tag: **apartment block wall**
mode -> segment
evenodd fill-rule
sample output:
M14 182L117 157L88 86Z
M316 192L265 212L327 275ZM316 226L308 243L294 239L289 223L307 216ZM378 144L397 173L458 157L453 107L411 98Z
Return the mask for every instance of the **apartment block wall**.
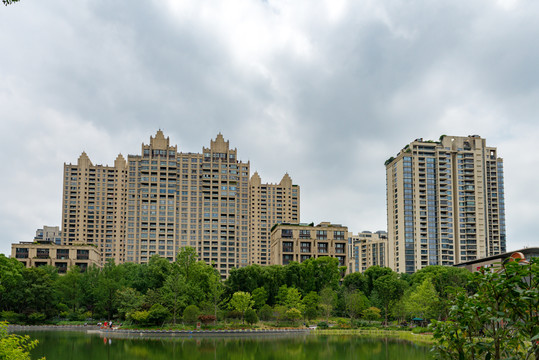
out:
M339 266L348 266L348 255L347 238L348 228L345 226L334 224L327 222L323 222L315 226L304 224L280 224L275 226L271 233L270 257L271 261L271 265L287 265L290 261L302 262L310 258L317 258L323 256L336 257L339 261Z
M300 219L300 206L299 202L300 190L299 186L293 185L292 180L286 173L278 184L262 183L259 175L256 171L250 179L250 202L251 208L249 253L250 257L249 264L270 265L270 233L271 229L275 224L284 223L299 223Z
M364 231L356 235L349 233L348 239L349 255L349 268L351 272L363 272L370 267L376 265L384 267L388 265L388 260L389 256L388 251L388 241L387 232L383 231L378 231L373 233L368 231Z
M96 266L101 267L101 258L98 250L95 246L85 245L81 246L59 245L52 243L34 243L22 242L17 244L12 244L12 250L11 257L16 259L22 263L28 268L33 267L37 267L45 265L55 266L60 274L65 273L74 266L78 266L83 272L90 266Z
M486 146L486 140L474 135L466 137L443 136L439 142L415 140L400 151L396 158L387 160L386 166L389 254L389 264L395 271L411 273L429 265L448 265L505 252L505 226L503 176L503 160L498 157L496 148Z

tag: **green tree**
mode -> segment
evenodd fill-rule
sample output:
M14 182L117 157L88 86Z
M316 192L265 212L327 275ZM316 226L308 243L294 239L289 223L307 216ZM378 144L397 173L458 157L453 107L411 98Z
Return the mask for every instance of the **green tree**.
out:
M326 322L329 321L329 317L331 314L334 305L336 301L336 292L330 287L325 287L320 293L320 306L321 306L325 316L326 316Z
M195 324L197 321L200 312L199 308L195 305L189 305L184 309L183 314L183 321L186 323L191 324Z
M252 297L254 302L254 306L256 309L260 309L265 305L268 298L268 294L264 287L260 287L255 289L252 293Z
M197 261L198 257L195 249L191 247L185 247L181 248L177 256L176 262L179 267L181 272L185 277L187 282L189 282L192 272L193 268Z
M245 312L245 320L248 324L252 325L258 322L258 317L255 310L253 309L247 309Z
M288 320L295 323L298 320L302 318L302 314L300 310L295 308L291 308L286 311L286 316L287 320Z
M418 286L407 296L404 307L407 314L409 314L413 317L417 317L429 320L438 317L438 305L439 301L438 296L433 284L429 278L425 278L422 283Z
M230 301L230 306L235 310L239 312L241 311L243 323L245 319L245 312L246 310L251 308L253 304L252 298L251 294L244 292L238 292L234 293L232 298Z
M362 273L358 272L354 272L347 275L343 278L343 285L345 289L349 292L353 292L356 290L362 291L360 292L365 293L368 291L368 278Z
M372 321L377 320L379 319L381 315L381 310L376 307L369 307L363 311L363 317L367 320Z
M8 334L7 329L7 322L0 322L0 359L11 360L31 360L30 351L37 345L38 341L36 340L31 340L29 336L27 335L22 336L13 334Z
M112 319L117 309L117 299L118 291L122 286L121 275L120 268L114 264L114 260L109 260L105 265L99 274L96 291L97 297L97 305L104 313L109 321Z
M82 284L82 275L78 266L74 266L64 275L59 277L56 283L58 291L63 303L68 306L71 310L73 312L77 311L81 304L83 295Z
M369 267L364 274L367 280L367 289L365 293L370 299L373 289L374 291L374 284L377 279L385 275L389 275L394 273L390 268L386 267L381 267L377 265Z
M318 315L318 310L320 299L320 297L316 292L312 291L305 295L302 301L304 318L310 320L316 318Z
M186 304L188 303L188 299L186 297L186 288L187 286L185 278L177 267L166 277L162 290L161 291L162 295L172 314L173 324L176 325L177 317L181 309L185 308Z
M346 309L351 319L355 319L360 318L364 310L368 308L370 304L368 299L361 291L357 290L355 292L349 293L345 295Z
M285 303L285 306L290 309L291 308L295 308L303 312L303 304L301 300L301 294L298 289L294 288L289 288L287 292Z
M539 311L539 258L532 258L528 264L524 263L510 262L503 265L500 271L492 271L476 272L470 281L473 288L478 289L472 295L461 289L457 289L451 302L448 321L433 322L432 328L434 337L437 341L435 348L438 359L539 359L539 319L537 315Z
M387 326L388 322L389 309L390 305L398 301L403 294L406 286L406 282L398 278L397 274L393 273L381 276L374 281L373 290L376 294L379 301L384 308L384 322Z
M127 314L135 311L139 309L143 302L143 298L141 294L136 290L132 288L125 288L117 290L117 311L119 316L121 320L127 319Z
M259 318L262 320L266 321L271 319L273 314L273 311L271 307L267 304L266 304L262 306L262 307L259 311Z

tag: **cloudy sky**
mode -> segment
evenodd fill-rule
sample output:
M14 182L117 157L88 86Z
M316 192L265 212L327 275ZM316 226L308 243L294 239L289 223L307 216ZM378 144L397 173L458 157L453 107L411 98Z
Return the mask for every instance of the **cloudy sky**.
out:
M0 6L0 157L2 173L0 180L0 253L9 253L11 242L31 241L38 226L60 224L63 162L74 163L84 149L95 164L112 164L117 154L140 154L140 147L160 127L183 152L200 152L219 131L266 182L278 182L286 171L301 188L301 221L329 221L347 225L352 232L386 229L385 160L415 138L438 139L441 134L456 135L479 134L504 157L508 250L538 245L539 201L537 143L539 136L539 21L539 1L497 0L458 1L343 0L186 0L109 1L97 0L59 1L23 0L9 6Z

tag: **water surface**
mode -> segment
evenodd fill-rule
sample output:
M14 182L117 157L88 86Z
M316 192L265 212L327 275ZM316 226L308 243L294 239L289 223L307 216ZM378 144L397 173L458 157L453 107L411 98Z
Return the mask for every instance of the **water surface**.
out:
M32 351L32 359L37 359L45 355L48 360L125 359L137 360L142 359L187 359L192 360L225 359L236 360L241 359L264 360L282 359L289 360L303 359L308 360L326 359L397 360L414 360L431 359L428 346L418 345L403 341L380 338L368 338L351 335L275 335L232 337L204 337L142 338L138 337L128 338L105 337L99 334L87 334L83 332L51 331L34 331L25 333L40 341L38 347Z

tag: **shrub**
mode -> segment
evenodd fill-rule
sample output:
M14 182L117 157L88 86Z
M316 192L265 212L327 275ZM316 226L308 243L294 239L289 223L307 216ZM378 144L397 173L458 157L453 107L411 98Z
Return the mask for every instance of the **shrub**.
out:
M226 318L229 319L241 319L242 317L242 313L239 311L233 310L226 312Z
M343 318L339 318L337 321L337 327L342 329L349 328L350 328L350 324L344 319Z
M45 321L46 317L47 316L43 313L35 312L28 315L28 323L33 324L39 324Z
M215 315L199 315L198 318L198 320L202 323L206 325L210 323L215 322L217 318L216 317Z
M186 323L191 324L195 324L197 321L200 312L199 308L195 305L189 305L184 309L183 316L183 321Z
M272 319L273 311L271 307L265 303L259 311L258 315L260 319L265 321L270 320Z
M296 322L297 320L301 319L302 315L301 316L301 311L295 308L292 308L286 311L286 319L287 319L292 322Z
M128 314L128 318L136 324L140 325L144 325L148 324L149 312L150 311L136 311Z
M16 324L21 322L22 316L19 314L12 311L4 311L0 312L0 320L10 322L8 323Z
M416 327L412 329L412 333L416 334L420 334L425 333L432 331L429 328L425 327Z
M363 311L363 315L366 320L376 320L380 318L380 316L381 310L375 307L369 307Z
M323 321L317 324L317 328L322 329L328 329L329 327L327 322Z
M251 325L257 323L259 320L255 310L251 309L247 309L245 312L245 317L244 317L246 322Z
M163 324L170 316L171 315L169 310L162 305L160 304L155 304L150 308L148 318L148 323L156 325Z

